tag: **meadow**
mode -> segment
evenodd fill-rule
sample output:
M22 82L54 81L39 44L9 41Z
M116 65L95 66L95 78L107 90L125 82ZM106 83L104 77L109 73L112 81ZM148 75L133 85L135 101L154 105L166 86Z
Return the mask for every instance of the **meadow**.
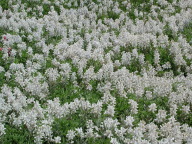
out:
M0 144L117 144L192 144L192 0L0 0Z

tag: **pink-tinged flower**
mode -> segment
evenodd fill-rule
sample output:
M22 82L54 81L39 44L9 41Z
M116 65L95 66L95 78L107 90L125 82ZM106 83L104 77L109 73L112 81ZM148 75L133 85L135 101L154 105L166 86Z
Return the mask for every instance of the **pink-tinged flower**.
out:
M8 54L10 57L11 54L11 50L13 49L9 48L8 49Z
M8 48L8 54L10 57L11 53L12 48ZM0 51L4 50L2 49L4 48L0 48Z
M3 37L4 40L8 40L6 36Z

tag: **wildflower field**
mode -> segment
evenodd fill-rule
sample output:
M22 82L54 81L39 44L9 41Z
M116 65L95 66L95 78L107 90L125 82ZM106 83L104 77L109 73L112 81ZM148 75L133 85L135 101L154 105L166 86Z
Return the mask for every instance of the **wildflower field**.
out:
M120 144L192 144L192 0L0 0L0 144Z

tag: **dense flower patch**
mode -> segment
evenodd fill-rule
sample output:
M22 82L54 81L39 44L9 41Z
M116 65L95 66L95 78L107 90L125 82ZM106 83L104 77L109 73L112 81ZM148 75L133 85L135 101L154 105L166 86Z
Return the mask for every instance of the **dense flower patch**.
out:
M31 143L40 144L44 143L107 144L192 144L192 0L80 0L0 0L0 34L1 38L0 45L0 143L4 144L19 143Z

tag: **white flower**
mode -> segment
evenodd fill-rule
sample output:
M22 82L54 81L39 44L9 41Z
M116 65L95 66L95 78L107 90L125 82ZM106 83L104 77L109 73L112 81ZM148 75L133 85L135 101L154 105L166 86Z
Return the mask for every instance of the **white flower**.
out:
M146 91L146 97L149 99L153 98L152 97L152 92L150 91Z
M126 116L126 119L124 121L126 126L133 126L132 122L133 123L134 122L134 118L131 116Z
M1 65L0 68L0 73L5 71L5 70Z
M4 134L5 134L5 129L6 129L2 123L0 123L0 136Z
M170 62L168 62L164 64L163 63L162 68L166 69L170 69L171 67L171 66Z
M138 58L138 53L137 49L133 49L132 52L132 56L136 58Z
M76 137L76 132L73 130L69 130L66 136L69 141L74 139L75 135Z
M113 144L120 144L117 140L116 138L111 138L110 143Z
M139 61L142 66L145 62L145 58L144 54L140 54L139 57Z
M131 54L130 52L126 53L123 53L122 56L121 61L123 65L129 65L130 64L132 59Z
M169 3L165 0L159 0L157 1L159 5L160 3L161 6L165 6Z
M61 137L58 136L54 138L54 142L57 143L61 143Z
M78 128L74 129L76 130L78 136L81 136L79 137L84 138L85 135L82 128Z
M55 82L60 75L59 74L57 69L53 68L48 68L50 69L47 69L45 73L49 79L50 82Z
M124 139L124 135L126 134L127 129L122 127L119 128L121 129L115 128L115 133L118 137L119 138L122 140Z
M138 112L138 106L137 102L131 99L130 98L129 103L131 106L131 111L133 114L137 114Z
M170 107L170 114L172 115L176 115L177 113L177 108L178 108L176 104L172 104Z
M158 126L153 123L149 123L149 125L148 123L146 127L148 131L147 135L149 140L151 140L152 143L156 143L157 142L158 134L157 129L158 131Z
M94 137L95 136L93 130L93 128L88 128L85 135L87 136L85 137Z
M167 115L165 110L159 110L156 116L156 120L157 122L161 122L165 119Z
M159 64L160 60L160 55L158 51L156 50L154 54L154 62L155 64Z
M111 129L115 128L120 124L117 119L113 120L112 118L109 118L105 119L101 126L102 127L104 127L106 129Z
M113 136L112 131L110 130L106 130L104 134L106 136L109 138Z
M187 104L187 106L183 105L182 107L182 111L186 113L187 114L189 114L190 110L190 108Z
M155 112L157 109L157 107L155 103L152 103L149 107L149 111Z
M109 115L113 117L115 113L115 112L114 108L115 110L114 106L110 105L108 105L107 110L103 113Z
M12 74L11 73L7 71L5 74L6 78L6 79L10 79Z

